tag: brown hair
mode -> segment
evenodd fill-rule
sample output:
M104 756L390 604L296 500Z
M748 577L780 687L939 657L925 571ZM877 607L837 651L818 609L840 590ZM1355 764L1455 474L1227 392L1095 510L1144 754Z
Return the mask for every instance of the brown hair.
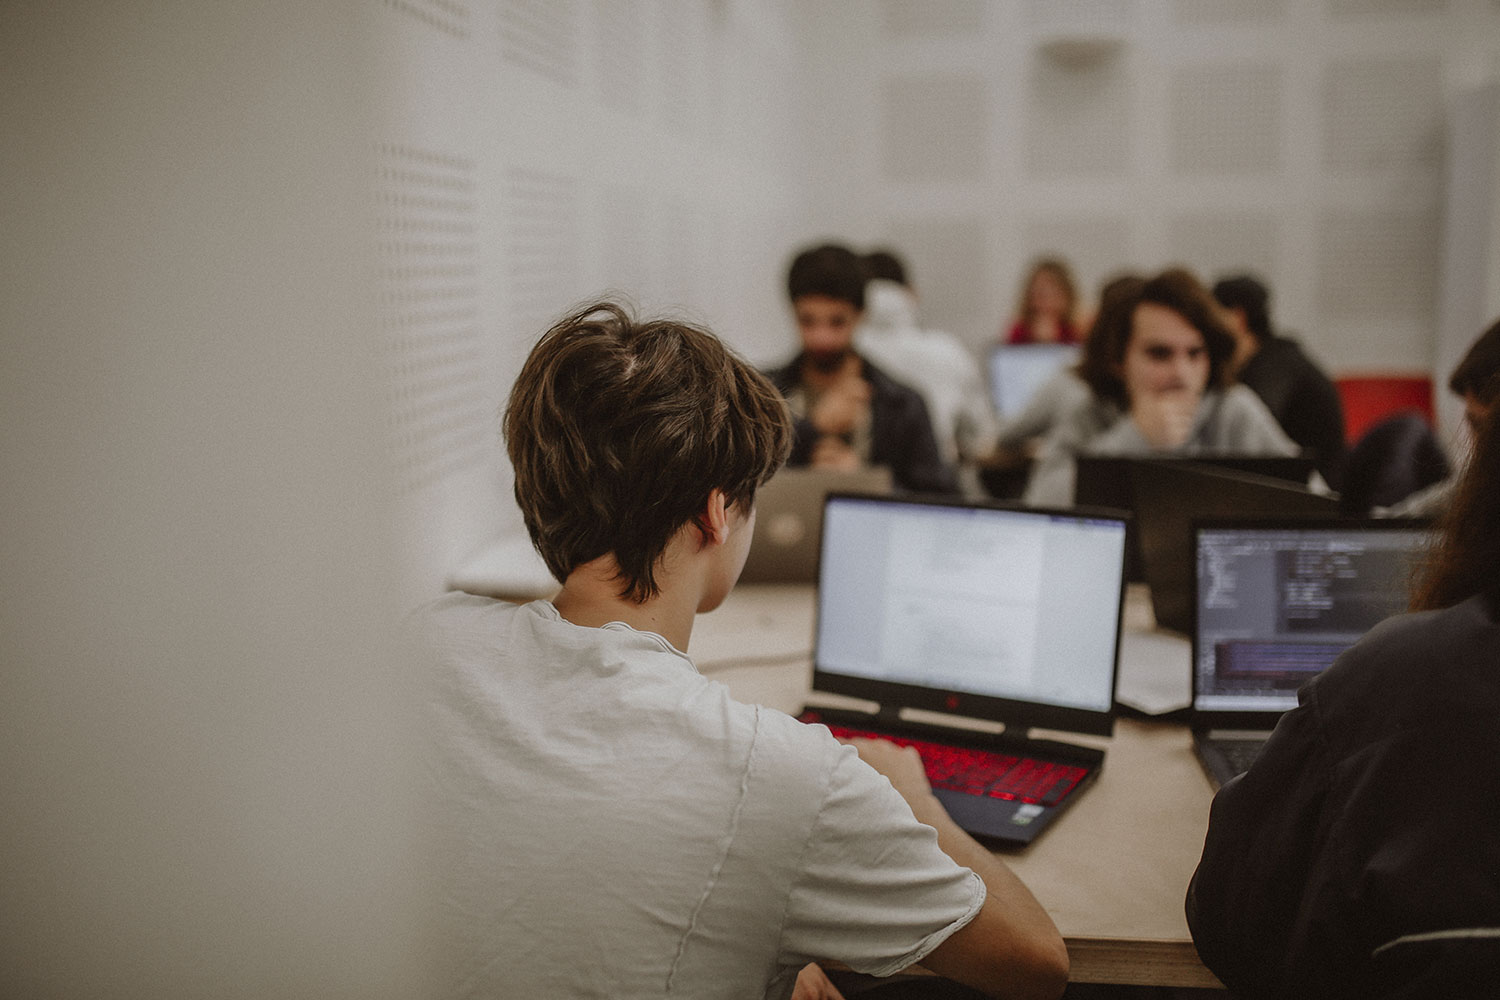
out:
M1413 610L1430 610L1452 606L1480 593L1488 596L1492 612L1500 613L1500 406L1491 406L1477 429L1472 455L1457 487L1451 503L1440 524L1440 536L1415 589L1411 606ZM1494 374L1480 390L1491 398L1500 397L1500 373Z
M1107 322L1104 314L1109 304L1101 301L1100 316L1090 337L1090 351L1080 372L1098 397L1128 408L1127 392L1119 373L1132 335L1135 308L1144 302L1160 305L1177 313L1202 335L1210 362L1208 388L1222 388L1228 381L1228 361L1234 350L1234 339L1220 317L1217 305L1208 291L1191 272L1181 268L1170 268L1142 283L1132 294L1117 301Z
M1471 345L1450 376L1449 387L1452 392L1461 396L1473 396L1486 406L1494 402L1500 392L1500 383L1493 378L1500 370L1500 320L1497 320Z
M1098 308L1090 333L1083 346L1082 357L1075 370L1081 379L1087 383L1098 397L1123 405L1125 391L1116 363L1111 360L1112 345L1127 343L1135 309L1146 280L1126 273L1111 280L1100 291Z
M576 310L544 333L521 369L504 415L504 434L515 475L515 494L532 540L553 575L562 583L576 567L608 553L618 562L622 595L641 603L659 593L654 570L670 539L683 525L700 517L712 490L722 489L730 506L749 512L757 489L785 462L791 443L791 421L783 398L765 378L705 329L670 320L635 321L621 305L602 300Z
M1045 273L1056 279L1064 291L1067 301L1064 323L1070 326L1076 321L1077 299L1077 288L1071 269L1065 260L1059 257L1042 257L1033 261L1021 286L1015 313L1020 323L1029 328L1034 317L1031 306L1031 291L1038 275Z

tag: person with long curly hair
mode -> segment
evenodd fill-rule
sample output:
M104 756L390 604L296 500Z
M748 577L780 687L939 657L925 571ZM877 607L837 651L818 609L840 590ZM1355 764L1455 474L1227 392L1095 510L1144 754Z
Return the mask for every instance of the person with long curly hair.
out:
M1444 998L1491 997L1500 978L1500 839L1493 834L1500 801L1500 407L1491 407L1478 421L1474 451L1415 586L1409 612L1384 621L1299 692L1299 707L1285 715L1249 772L1222 787L1214 800L1203 855L1185 904L1198 954L1236 996L1250 998Z

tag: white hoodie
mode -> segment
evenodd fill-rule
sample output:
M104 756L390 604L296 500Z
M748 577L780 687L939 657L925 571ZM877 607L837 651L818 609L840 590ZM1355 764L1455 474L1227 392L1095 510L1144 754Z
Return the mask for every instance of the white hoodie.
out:
M915 296L903 284L876 278L867 284L864 317L856 338L856 350L892 378L918 391L926 402L933 431L945 460L950 463L988 453L994 445L998 424L975 358L954 335L942 331L922 329L918 322Z

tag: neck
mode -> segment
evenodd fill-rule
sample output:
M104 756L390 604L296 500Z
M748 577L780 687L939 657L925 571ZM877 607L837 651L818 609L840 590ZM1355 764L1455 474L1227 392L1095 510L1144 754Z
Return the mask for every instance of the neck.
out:
M1237 334L1234 353L1230 360L1231 371L1236 373L1257 353L1261 345L1259 341L1252 335L1247 334L1241 335Z
M654 597L640 603L622 594L617 565L612 556L606 555L577 568L568 577L553 603L560 615L569 622L579 626L596 628L612 622L620 622L639 630L659 634L677 649L686 653L697 610L697 600L689 589L680 587L665 588Z

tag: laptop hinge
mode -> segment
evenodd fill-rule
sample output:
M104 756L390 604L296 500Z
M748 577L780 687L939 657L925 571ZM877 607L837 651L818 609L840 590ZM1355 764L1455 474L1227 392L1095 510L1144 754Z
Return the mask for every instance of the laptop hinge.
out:
M902 705L882 703L876 714L876 721L878 725L885 727L898 726L902 721L901 711Z

